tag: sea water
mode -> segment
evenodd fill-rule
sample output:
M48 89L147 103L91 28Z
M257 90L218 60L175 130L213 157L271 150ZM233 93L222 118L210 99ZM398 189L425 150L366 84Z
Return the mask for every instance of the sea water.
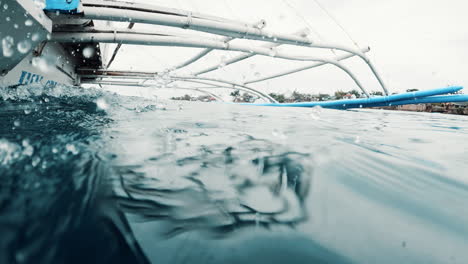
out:
M95 90L70 87L43 88L32 86L0 89L0 263L468 263L468 120L466 116L375 110L340 111L317 108L283 108L244 106L234 104L169 101L126 97Z

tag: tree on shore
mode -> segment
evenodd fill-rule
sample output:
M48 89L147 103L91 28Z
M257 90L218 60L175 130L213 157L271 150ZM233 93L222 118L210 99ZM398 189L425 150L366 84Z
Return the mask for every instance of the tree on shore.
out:
M286 102L286 98L284 94L281 94L271 93L268 95L277 101L277 102L282 103Z
M343 99L344 97L347 93L340 90L341 91L337 91L334 93L335 99Z
M361 93L358 91L354 89L350 91L347 93L354 95L355 95L356 98L360 98L361 97Z

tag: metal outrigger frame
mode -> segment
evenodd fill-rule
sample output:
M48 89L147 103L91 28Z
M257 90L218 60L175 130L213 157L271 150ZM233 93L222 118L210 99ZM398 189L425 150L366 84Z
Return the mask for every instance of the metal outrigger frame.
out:
M187 60L158 74L153 72L115 71L104 69L78 69L77 73L80 77L82 83L131 86L149 86L146 82L164 77L169 84L178 82L209 86L203 89L225 88L242 90L264 99L266 103L261 105L304 107L312 107L317 105L329 108L342 109L418 103L423 102L451 102L468 101L468 96L460 95L438 96L450 93L457 93L463 88L457 86L420 92L395 95L389 95L389 90L378 71L366 54L371 48L355 48L312 40L304 29L288 35L267 30L265 20L250 24L198 13L149 5L115 1L83 0L81 11L74 14L58 14L58 21L63 17L69 20L99 20L131 23L127 28L71 27L56 26L50 41L61 43L114 43L121 44L181 47L199 48L203 50ZM367 98L362 99L292 104L279 104L274 98L248 85L319 67L330 64L346 73ZM243 83L235 83L227 80L205 77L203 75L258 55L294 61L307 61L312 63L265 77L247 80ZM354 73L341 62L355 56L366 64L382 89L385 96L373 98ZM208 66L189 75L181 75L178 71L200 60L214 50L235 51L243 53L222 63L222 67L215 65ZM278 50L278 46L294 46L344 52L343 54L330 56L316 56L298 55L284 49ZM132 25L140 23L187 30L183 32L171 30L135 30ZM267 43L254 45L232 41L238 39L254 40ZM118 50L113 53L114 59ZM192 87L185 88L190 89L200 89Z
M237 51L245 53L226 61L225 66L242 61L257 55L279 58L289 60L315 62L312 64L263 78L248 80L242 84L234 84L239 87L243 86L248 90L256 90L245 85L256 83L329 64L335 66L346 73L366 96L370 97L368 91L350 69L341 62L352 57L358 57L365 62L379 83L384 93L388 95L388 89L375 67L365 53L369 51L368 47L361 49L352 48L336 44L312 41L304 29L292 34L282 34L266 30L266 22L262 20L254 24L250 24L207 15L180 10L141 4L112 1L99 1L83 0L82 5L82 13L73 15L62 14L69 19L85 19L150 24L190 30L182 34L178 31L145 31L132 29L102 28L93 27L89 29L85 28L71 29L67 27L53 31L51 42L86 43L92 42L143 45L203 48L203 50L186 61L167 70L167 71L174 72L194 63L215 50ZM282 45L297 46L317 49L340 50L347 54L333 57L305 56L299 56L287 51L280 51L275 48ZM190 79L195 79L204 74L217 70L218 66L214 65L195 72ZM263 45L249 45L242 43L232 43L233 39L246 39L267 42ZM203 37L193 34L197 32L210 33L212 38ZM179 77L174 81L181 81ZM233 85L232 83L225 81L229 85ZM131 77L130 71L127 76Z

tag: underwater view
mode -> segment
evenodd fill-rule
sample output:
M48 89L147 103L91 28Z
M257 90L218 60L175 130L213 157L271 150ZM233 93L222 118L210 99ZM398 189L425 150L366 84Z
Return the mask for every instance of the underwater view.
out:
M360 109L343 111L317 108L271 108L220 103L181 102L127 97L99 90L62 86L52 88L31 85L0 89L0 263L404 263L467 263L468 257L468 174L468 117L430 113Z

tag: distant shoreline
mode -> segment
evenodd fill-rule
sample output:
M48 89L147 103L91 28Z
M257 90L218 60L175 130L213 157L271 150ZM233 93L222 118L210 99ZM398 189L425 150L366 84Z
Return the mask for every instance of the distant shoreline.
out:
M457 115L468 115L468 105L464 105L449 103L443 104L427 104L405 105L396 106L378 107L372 109L382 109L396 111L405 111L418 112L437 113Z

